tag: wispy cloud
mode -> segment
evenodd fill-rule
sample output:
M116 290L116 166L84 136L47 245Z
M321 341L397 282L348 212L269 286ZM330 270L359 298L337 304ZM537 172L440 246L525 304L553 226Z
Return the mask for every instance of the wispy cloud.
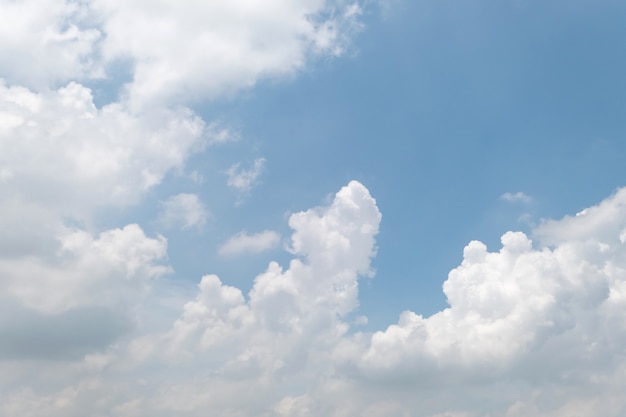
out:
M206 131L206 137L209 145L215 145L238 141L241 137L239 132L232 129L232 128L224 126L222 123L215 121L207 126Z
M267 230L254 234L248 234L245 232L241 232L231 238L219 247L218 253L223 256L232 256L245 253L258 253L276 248L280 241L280 235L274 231Z
M242 168L240 163L232 165L226 172L228 177L227 181L227 185L243 193L248 193L256 184L260 175L261 175L264 169L266 160L263 158L257 158L249 169Z
M506 192L500 196L501 199L508 202L515 203L519 202L527 204L531 202L532 202L532 197L529 196L522 192L510 193L512 192Z
M205 224L209 216L209 212L196 194L181 193L177 195L172 196L161 203L162 209L159 218L159 223L167 228L179 227L183 229L199 228Z

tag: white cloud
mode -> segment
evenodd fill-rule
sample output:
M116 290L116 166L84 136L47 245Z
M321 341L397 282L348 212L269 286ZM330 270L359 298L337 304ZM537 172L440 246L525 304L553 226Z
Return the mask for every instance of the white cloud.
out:
M258 4L245 1L214 1L202 3L186 0L176 2L131 0L122 2L65 0L51 0L44 5L32 0L18 2L2 0L0 10L4 23L0 29L0 55L12 57L0 63L0 73L12 84L24 85L39 90L76 80L83 80L103 77L111 66L121 61L130 62L131 80L126 89L127 97L133 105L148 106L170 102L184 103L231 93L252 86L260 79L293 75L315 56L326 54L340 55L349 41L349 35L359 28L358 17L361 11L357 3L348 3L341 0L268 0Z
M179 227L183 229L199 228L205 224L209 216L209 213L196 194L182 193L172 196L162 203L162 210L159 217L159 221L165 228Z
M280 235L274 231L266 230L265 231L250 235L245 232L240 232L221 245L218 251L219 254L225 256L232 256L244 253L258 253L276 248L280 241Z
M227 181L227 185L236 189L241 192L245 193L249 192L256 183L259 177L263 172L266 160L263 158L256 158L253 165L250 169L242 169L239 163L232 165L226 172L228 177Z
M506 192L499 197L503 200L506 201L513 203L517 202L526 203L526 204L532 202L532 198L524 193L522 192L518 192L514 193Z
M90 90L76 83L70 83L66 87L43 93L35 93L22 87L10 87L0 84L0 111L13 117L15 122L0 131L0 164L7 180L0 182L0 188L4 194L22 201L57 210L65 215L84 217L95 207L133 204L140 200L142 194L159 183L170 170L182 167L186 159L201 144L204 133L204 122L186 109L159 110L138 114L131 112L122 104L111 104L99 109L94 106Z
M202 278L196 296L185 304L179 317L163 324L160 332L140 333L131 341L111 344L107 353L74 362L62 372L52 364L38 365L38 376L48 372L45 393L23 377L27 371L17 365L0 374L5 387L0 412L6 415L68 416L110 412L138 416L197 416L212 413L237 416L365 416L374 417L423 415L433 417L539 416L565 417L582 410L585 415L620 416L626 404L621 392L626 381L626 364L621 358L626 337L626 248L621 238L626 228L624 189L580 216L547 222L535 231L536 243L520 232L504 233L500 250L491 252L477 240L466 245L462 263L451 272L443 288L451 307L426 318L407 310L396 324L376 333L348 332L358 307L358 277L369 274L381 217L374 200L360 183L353 182L339 191L329 205L293 214L288 222L293 230L290 247L295 257L285 268L273 261L256 279L248 295L211 274ZM97 261L83 270L101 270L104 265L137 266L134 271L149 271L164 244L144 237L136 227L95 238L79 233L64 239L65 250L85 252L67 266L70 271ZM71 300L89 300L84 289L78 288ZM15 327L0 327L0 332L16 332ZM86 349L78 337L76 350ZM33 375L32 380L43 383L42 377ZM41 291L55 293L49 286Z
M240 138L240 133L236 131L231 128L225 126L218 122L213 122L207 126L207 132L206 134L208 143L213 145L222 144L230 142L237 142Z
M36 0L13 1L4 0L0 2L0 14L3 18L3 23L0 28L0 56L11 58L0 60L0 75L11 84L23 85L40 90L66 83L70 80L99 77L103 76L103 70L96 53L97 48L103 37L102 33L91 14L89 2L70 0L51 0L43 4Z
M19 257L0 260L1 294L19 302L26 307L42 311L57 312L78 307L124 304L130 306L143 289L147 289L151 280L170 272L170 268L160 263L166 256L167 245L164 237L148 238L139 226L133 224L120 229L113 229L101 233L96 237L84 231L75 229L66 229L59 233L54 257L36 256Z
M341 12L353 10L354 6L340 1L317 1L273 0L256 3L244 1L213 1L200 4L192 1L179 1L175 3L160 1L148 3L140 0L133 0L117 3L101 0L95 0L92 7L103 22L102 29L106 36L102 44L103 55L107 61L129 57L134 63L134 82L127 87L131 101L142 104L171 99L184 101L227 94L253 85L262 78L290 75L302 68L312 55L329 53L338 55L347 41L347 35L353 30L358 13Z

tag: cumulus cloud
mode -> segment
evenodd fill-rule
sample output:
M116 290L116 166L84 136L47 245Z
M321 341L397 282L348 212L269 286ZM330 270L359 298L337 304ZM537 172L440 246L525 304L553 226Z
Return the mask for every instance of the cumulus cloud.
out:
M231 93L252 86L260 79L292 75L313 58L320 55L340 55L348 44L351 34L359 28L360 5L342 0L320 1L270 0L260 4L238 1L214 1L200 4L189 0L174 2L160 1L148 3L138 0L119 2L102 1L53 0L44 7L32 0L18 2L0 1L0 13L6 22L0 30L0 54L13 58L0 62L0 72L10 83L40 89L74 80L86 80L103 77L118 62L130 62L125 97L134 106L153 106L171 102L184 103Z
M294 257L287 266L273 262L257 277L247 295L213 274L202 277L196 295L183 306L179 316L155 333L139 334L128 342L111 345L106 353L92 354L75 363L71 378L55 378L44 394L33 390L29 385L13 385L4 395L0 408L7 415L42 412L48 416L114 411L120 415L197 416L212 413L246 416L386 416L473 417L499 415L510 417L526 415L569 417L574 410L583 410L587 415L620 416L626 405L619 394L626 379L626 363L622 360L626 329L626 247L622 236L626 230L625 191L621 190L583 215L545 222L530 238L521 232L505 232L499 249L491 252L482 242L472 241L464 248L462 264L451 271L443 287L450 307L428 317L405 310L396 324L374 333L349 331L357 310L359 277L371 274L371 261L376 252L375 238L382 217L365 186L353 181L336 194L330 204L293 214L288 223L293 230L289 245ZM149 271L154 255L138 257L147 260L137 270ZM112 333L100 346L120 337ZM145 240L137 229L126 232ZM86 350L79 338L75 351ZM134 251L123 250L111 260ZM102 236L90 242L111 240ZM94 243L69 247L93 247ZM5 348L6 357L16 351Z
M280 240L280 236L276 231L266 230L255 234L248 234L245 232L241 232L232 237L219 247L218 254L225 256L232 256L244 253L257 253L272 249L278 246Z
M257 3L237 1L221 1L198 4L192 1L146 3L138 0L117 3L95 0L92 7L103 21L102 30L107 35L102 44L102 53L106 61L128 58L134 62L134 81L127 86L130 100L136 103L170 100L189 100L231 93L239 89L252 86L261 78L289 75L302 68L312 54L339 54L348 40L347 35L355 29L357 13L346 13L355 7L342 1L296 1L274 0Z
M83 230L77 229L66 229L59 232L53 258L49 255L14 257L0 260L0 276L2 276L2 293L30 308L42 311L58 312L77 307L100 305L133 305L134 301L141 292L149 287L150 281L169 272L169 267L163 264L167 251L167 241L161 236L154 238L147 237L138 225L132 224L123 228L108 230L95 236Z
M65 215L84 217L94 208L113 205L126 205L136 203L144 192L158 184L170 170L181 167L188 156L197 149L203 139L205 123L191 112L184 109L156 110L139 114L132 113L123 104L114 103L97 110L93 102L91 91L80 84L71 83L64 87L43 93L36 93L22 87L0 85L0 165L4 174L0 186L3 193L26 204L34 204L56 210Z
M39 90L65 83L73 79L98 78L104 76L103 67L96 52L99 43L104 36L92 15L89 2L70 0L53 0L45 3L45 7L36 0L15 1L3 0L0 4L0 14L3 18L3 23L0 29L0 56L12 58L0 60L0 75L11 84L22 85Z
M162 210L159 217L159 221L165 228L179 227L183 229L200 228L205 224L209 216L209 212L205 207L196 194L182 193L170 197L162 203Z

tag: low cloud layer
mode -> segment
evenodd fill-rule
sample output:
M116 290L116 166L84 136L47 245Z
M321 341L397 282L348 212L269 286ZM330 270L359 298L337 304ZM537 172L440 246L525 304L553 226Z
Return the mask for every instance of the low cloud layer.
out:
M369 275L381 216L366 187L353 181L337 193L330 204L291 215L289 223L293 231L289 244L295 258L285 267L271 261L266 271L257 276L248 295L212 274L201 278L196 296L183 305L177 317L172 316L155 332L145 333L136 328L133 338L122 337L128 329L114 327L117 319L107 319L112 333L90 341L66 337L67 352L84 352L82 359L63 358L73 362L70 381L66 375L17 384L28 368L9 366L8 358L15 357L16 349L5 345L2 350L9 373L2 377L5 388L1 408L5 415L77 416L86 413L110 413L117 416L198 416L210 413L238 416L398 415L455 416L570 416L573 410L586 410L586 415L620 416L626 405L614 394L625 381L626 363L621 359L626 335L625 321L626 284L626 190L622 190L582 215L546 222L534 231L535 242L521 232L506 232L500 250L490 251L478 240L466 245L463 262L450 273L443 286L450 307L427 318L406 310L397 323L371 334L350 327L358 307L359 277ZM138 273L143 267L131 258L108 257L107 264L117 260ZM32 328L44 318L31 314L22 324ZM65 316L49 316L47 323L58 323L75 310L66 310ZM19 327L0 326L4 334L19 335ZM135 249L142 239L122 253L141 253ZM99 298L84 303L91 305L101 303ZM116 242L102 235L100 241ZM57 365L43 363L44 370ZM156 302L148 297L141 304ZM44 353L32 352L34 359ZM122 233L140 233L132 229Z

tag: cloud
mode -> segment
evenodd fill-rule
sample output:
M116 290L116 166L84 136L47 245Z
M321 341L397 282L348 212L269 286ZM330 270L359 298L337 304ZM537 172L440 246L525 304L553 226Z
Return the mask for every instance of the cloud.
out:
M71 0L52 0L43 5L35 0L16 1L0 1L0 13L4 22L0 30L0 56L12 58L0 60L0 75L11 84L23 85L38 90L43 90L50 86L62 85L73 79L99 78L104 75L103 63L99 62L97 49L104 36L92 15L89 2L83 2Z
M443 287L450 307L428 317L405 310L396 323L374 333L349 330L358 309L358 278L370 274L381 215L365 186L353 181L336 194L330 204L293 214L288 221L293 230L289 246L294 258L284 267L275 262L255 278L248 295L214 275L203 276L196 292L170 320L162 321L158 331L138 332L124 342L115 332L88 346L78 338L75 352L94 351L81 360L73 359L72 366L59 374L52 361L39 364L39 372L51 372L45 391L36 390L33 380L24 379L26 369L13 366L0 376L5 388L0 410L4 415L72 416L92 412L139 416L197 416L209 413L238 416L345 416L362 415L371 417L424 415L429 417L534 416L565 417L580 409L587 415L620 416L626 405L620 394L626 379L626 363L621 359L626 335L626 265L624 189L578 216L545 222L533 232L534 242L522 232L505 232L501 248L491 252L482 242L472 241L464 249L462 263L451 271ZM88 245L76 236L66 247L87 252L79 258L100 262L87 270L100 270L104 264L135 265L134 271L150 271L154 252L129 247L163 247L133 228L87 239ZM102 289L87 304L70 308L85 308L102 299ZM138 242L129 246L115 242ZM144 299L157 305L163 301Z
M185 304L180 315L168 329L168 322L162 324L162 333L139 334L127 343L117 343L101 354L92 353L46 382L47 392L39 392L19 382L4 392L0 412L5 415L39 413L47 416L78 415L88 409L94 412L127 410L130 414L164 416L173 414L189 416L214 412L224 415L262 415L273 409L287 409L285 394L296 386L323 380L326 373L330 349L346 334L348 327L342 319L357 307L358 276L369 271L369 261L375 252L374 239L381 218L374 200L360 183L352 182L337 193L331 205L294 214L290 222L294 230L291 244L295 257L285 269L273 261L255 280L248 297L244 297L240 289L224 284L216 275L206 275L200 282L197 295ZM142 368L157 376L163 371L160 363L175 371L168 378L143 376ZM126 249L106 256L102 263L138 252ZM13 381L23 370L14 372L0 375L0 381ZM72 247L91 247L76 240ZM52 371L54 364L44 362L43 367ZM241 398L242 389L250 393ZM294 400L292 407L302 403ZM103 293L96 290L99 300ZM78 342L77 351L84 348Z
M508 202L514 203L519 202L528 204L528 203L532 202L532 198L522 192L518 192L514 193L506 192L500 196L501 199Z
M49 312L61 312L75 307L125 305L130 306L139 301L141 293L149 288L151 281L170 272L170 268L162 263L167 253L167 241L161 236L154 238L147 237L138 225L132 224L121 228L104 231L95 236L83 230L68 228L61 229L57 235L52 257L47 250L42 254L32 254L0 259L1 293L29 308Z
M166 201L162 202L162 210L159 217L159 223L168 228L179 227L183 229L200 228L205 224L209 216L209 213L196 194L182 193L169 197Z
M231 128L223 126L220 122L213 122L207 126L207 142L213 145L222 144L230 142L237 142L240 138L240 132L235 131Z
M2 307L2 318L0 318L0 339L4 340L0 345L0 360L23 360L27 359L48 360L80 360L87 354L103 350L131 330L132 326L126 313L103 307L84 307L74 308L60 313L46 314L36 310L27 309L5 302Z
M126 62L130 72L123 96L135 108L157 106L173 102L180 104L230 94L253 85L260 79L292 76L318 55L340 55L349 43L350 35L360 29L358 4L341 0L323 1L268 0L260 4L237 1L215 1L200 4L189 0L179 1L174 5L164 1L149 3L139 0L130 0L125 2L61 0L48 1L44 7L32 0L18 2L0 1L0 15L4 16L6 23L0 30L0 55L13 57L0 63L0 73L11 84L23 85L39 91L48 87L62 85L71 80L83 81L103 78L122 62Z
M227 185L243 193L249 192L256 183L264 168L266 160L263 158L257 158L251 168L247 170L241 168L241 164L238 163L231 166L226 172L228 177L227 181Z
M93 103L91 90L74 82L57 90L36 93L22 87L8 87L0 83L0 119L11 119L11 123L0 128L0 165L4 180L0 182L0 191L23 203L45 207L63 215L84 218L95 208L136 204L147 190L159 184L166 174L176 168L181 168L189 155L198 150L203 140L205 123L187 109L163 109L137 114L117 102L97 109Z
M603 396L598 391L615 389L615 378L623 379L623 363L614 361L626 336L626 328L622 327L626 262L626 248L619 237L626 226L626 215L623 209L625 192L621 190L615 195L587 211L586 215L548 222L536 230L540 245L536 246L521 232L509 232L502 236L502 249L490 253L483 243L475 241L466 246L462 264L451 272L443 288L451 307L426 318L409 311L403 313L397 323L363 341L355 339L356 351L363 349L359 359L351 361L366 379L420 385L425 379L432 387L475 386L477 396L498 385L498 398L489 398L491 413L511 415L569 415L583 397L591 402L589 415L602 415L597 403ZM535 405L520 414L512 413L518 406L514 405L520 394L514 386L524 386L531 390L523 403ZM448 404L459 409L472 407L468 396ZM487 414L470 408L477 416ZM553 405L541 404L549 398Z
M274 231L266 230L265 231L250 235L245 232L241 232L231 238L219 247L218 253L223 256L232 256L245 253L258 253L272 249L278 246L280 239L280 235Z

